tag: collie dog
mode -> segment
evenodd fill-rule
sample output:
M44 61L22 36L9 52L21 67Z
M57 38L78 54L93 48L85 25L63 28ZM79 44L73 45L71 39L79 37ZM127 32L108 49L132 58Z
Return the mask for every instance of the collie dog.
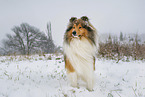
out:
M91 91L93 90L94 80L94 79L95 61L97 49L98 49L98 34L96 30L91 24L89 21L88 17L84 16L79 19L75 18L77 17L72 17L69 21L69 22L68 26L64 35L64 40L63 45L64 55L65 67L67 71L67 77L69 78L70 82L73 87L77 87L77 82L78 78L80 78L85 81L87 85L87 89Z

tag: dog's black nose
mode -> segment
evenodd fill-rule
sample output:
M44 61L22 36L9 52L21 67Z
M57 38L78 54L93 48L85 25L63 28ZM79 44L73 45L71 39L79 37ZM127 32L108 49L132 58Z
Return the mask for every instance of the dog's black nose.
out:
M76 34L76 31L74 31L72 32L73 36L76 36L77 32Z

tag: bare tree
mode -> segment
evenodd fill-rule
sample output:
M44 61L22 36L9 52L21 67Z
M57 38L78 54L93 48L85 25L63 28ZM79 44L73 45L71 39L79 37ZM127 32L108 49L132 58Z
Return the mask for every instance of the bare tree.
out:
M123 41L124 40L123 35L122 31L121 33L120 31L120 38L119 36L120 41Z
M49 53L54 53L56 49L56 47L53 41L52 36L51 26L51 22L50 22L48 23L47 24L47 29L46 34L47 38L46 45L46 52Z
M14 26L16 27L12 28L12 30L14 33L14 35L12 35L8 34L7 37L8 39L3 42L6 49L8 49L8 50L10 53L15 52L22 54L29 54L37 51L40 50L42 41L42 37L46 37L45 34L42 33L38 30L40 29L34 28L36 27L30 26L30 25L26 23L22 23L19 28L19 26Z
M3 46L3 51L7 54L14 54L12 53L21 54L27 54L44 52L45 53L53 53L57 50L58 50L54 43L52 37L51 24L50 21L47 25L47 29L46 33L39 32L41 31L35 27L28 25L30 24L24 23L23 23L19 26L15 26L12 30L14 33L14 35L7 34L7 40L3 40L4 48Z

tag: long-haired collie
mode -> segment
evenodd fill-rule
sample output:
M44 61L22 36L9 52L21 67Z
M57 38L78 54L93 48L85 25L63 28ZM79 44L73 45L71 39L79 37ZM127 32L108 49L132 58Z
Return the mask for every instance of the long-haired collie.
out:
M65 67L67 71L67 75L70 81L72 86L77 87L77 82L78 78L80 78L84 80L87 84L87 89L91 91L93 90L94 80L95 61L96 54L98 46L98 35L96 30L90 23L88 17L84 16L79 19L75 18L77 17L72 17L69 21L69 23L64 36L63 48L64 52Z

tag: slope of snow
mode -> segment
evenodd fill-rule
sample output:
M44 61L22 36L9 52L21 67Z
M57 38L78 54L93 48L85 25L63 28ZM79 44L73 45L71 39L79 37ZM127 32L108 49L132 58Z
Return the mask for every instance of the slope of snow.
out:
M19 56L15 57L15 56L0 57L0 97L145 97L145 61L140 61L122 62L116 63L115 61L111 60L97 59L96 64L96 71L95 69L96 80L94 88L94 91L88 91L85 87L85 83L81 81L79 81L79 86L80 87L76 88L71 87L67 81L65 68L64 67L64 63L61 56L48 55L44 56L32 55L34 56Z

